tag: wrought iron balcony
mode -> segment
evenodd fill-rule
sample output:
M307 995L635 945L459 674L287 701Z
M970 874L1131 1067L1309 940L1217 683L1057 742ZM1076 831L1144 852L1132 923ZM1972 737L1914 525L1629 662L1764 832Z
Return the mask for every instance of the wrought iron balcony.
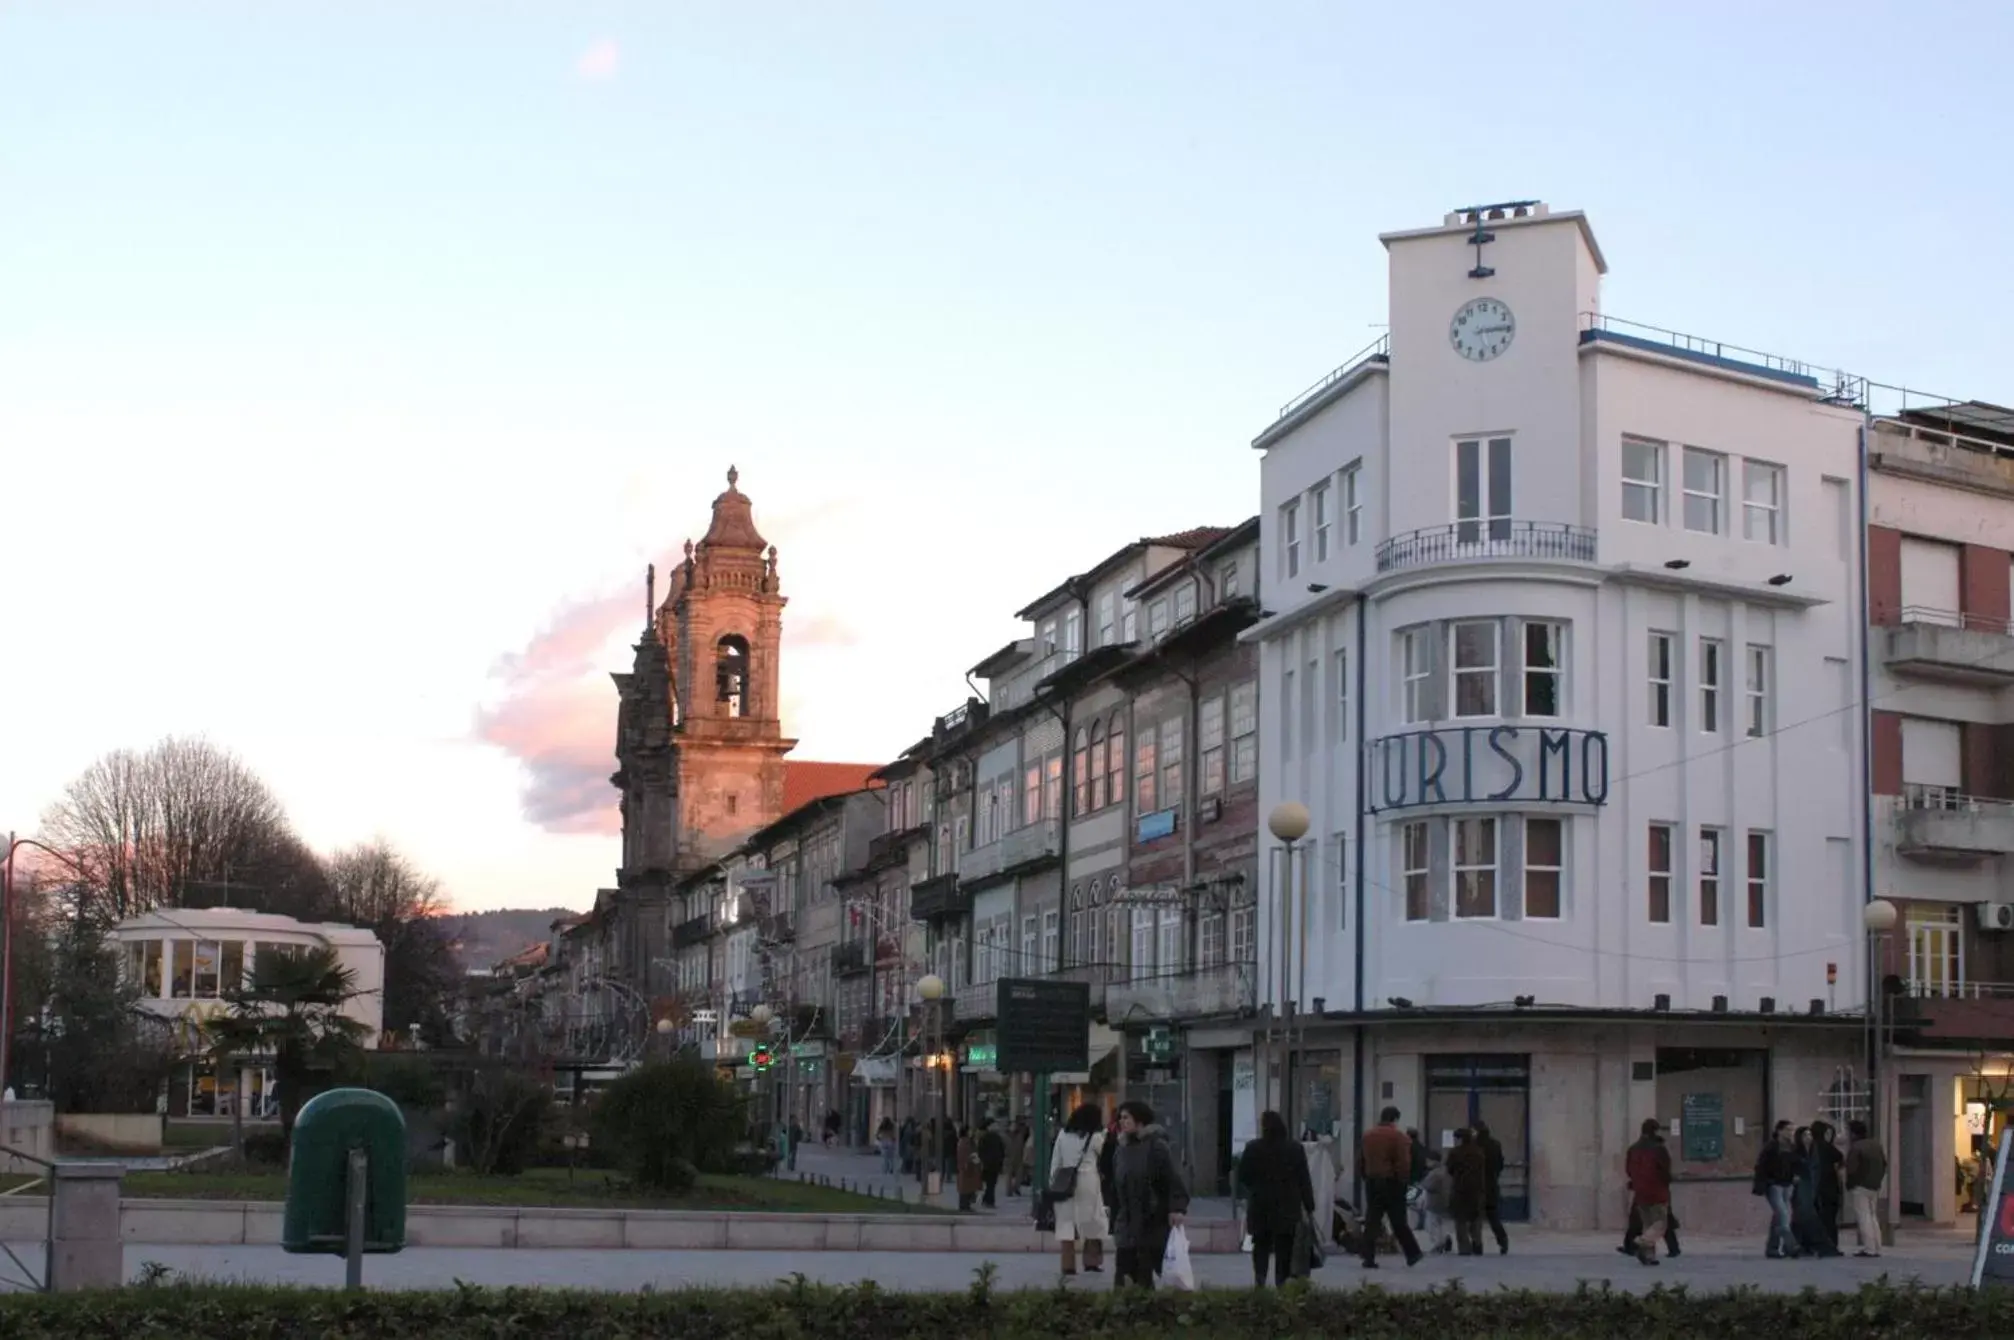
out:
M1908 783L1895 809L1897 851L1928 863L1975 864L1993 856L2014 854L2014 801L1965 794L1953 788Z
M701 942L710 936L714 928L714 918L710 915L701 915L677 924L673 927L671 935L671 945L674 950L686 948Z
M971 893L961 889L956 873L947 873L913 884L911 888L911 920L925 922L969 915L972 905Z
M841 976L854 975L867 971L870 965L869 942L865 940L853 940L833 945L831 962L833 974Z
M1501 518L1460 521L1399 534L1381 543L1374 552L1377 571L1385 572L1431 564L1489 559L1532 559L1557 561L1594 562L1596 554L1596 532L1590 528L1561 523L1521 521Z

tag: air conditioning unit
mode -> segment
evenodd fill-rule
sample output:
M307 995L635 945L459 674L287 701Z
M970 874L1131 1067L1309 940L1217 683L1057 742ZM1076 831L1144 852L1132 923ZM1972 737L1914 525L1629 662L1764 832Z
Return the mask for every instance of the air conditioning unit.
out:
M2002 902L1988 902L1974 905L1978 926L1983 930L2002 931L2014 930L2014 903Z

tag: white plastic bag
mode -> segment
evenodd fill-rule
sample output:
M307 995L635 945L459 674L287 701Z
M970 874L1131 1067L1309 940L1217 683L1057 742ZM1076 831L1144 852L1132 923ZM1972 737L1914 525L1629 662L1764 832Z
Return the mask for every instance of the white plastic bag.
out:
M1177 1290L1192 1291L1196 1289L1196 1281L1190 1256L1189 1244L1183 1226L1174 1226L1169 1235L1162 1264L1162 1277L1169 1286Z

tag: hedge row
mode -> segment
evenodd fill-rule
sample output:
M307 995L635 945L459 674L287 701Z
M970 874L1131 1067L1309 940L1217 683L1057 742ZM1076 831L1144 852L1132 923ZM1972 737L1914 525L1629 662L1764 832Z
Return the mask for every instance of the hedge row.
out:
M1749 1335L1821 1340L2014 1335L2014 1294L1866 1286L1857 1293L1770 1295L1751 1290L1708 1295L1667 1288L1637 1296L1588 1286L1573 1295L1512 1291L1474 1293L1455 1287L1415 1293L1310 1291L1299 1284L1284 1292L1207 1291L1203 1293L993 1292L984 1270L962 1294L894 1294L868 1284L842 1288L796 1282L761 1291L696 1290L636 1295L461 1288L455 1291L359 1294L178 1284L95 1294L0 1296L0 1335L10 1340L274 1340L333 1336L469 1340L474 1337L566 1337L570 1340L665 1336L880 1340L987 1337L991 1340L1143 1340L1185 1334L1227 1340L1348 1335L1355 1340L1419 1337L1663 1340L1674 1337Z

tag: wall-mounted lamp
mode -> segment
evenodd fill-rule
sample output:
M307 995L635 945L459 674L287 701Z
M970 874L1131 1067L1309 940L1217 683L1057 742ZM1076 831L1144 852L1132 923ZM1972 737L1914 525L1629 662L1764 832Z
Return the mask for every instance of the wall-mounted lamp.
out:
M1513 1003L1516 1008L1523 1009L1534 1007L1535 1003L1535 995L1520 995L1515 997Z
M1307 588L1310 593L1319 594L1330 588L1325 584L1312 582L1308 584Z
M1690 566L1690 561L1683 559L1674 559L1665 561L1664 566L1668 569L1676 571L1683 570Z
M1409 1010L1415 1006L1409 998L1395 996L1388 998L1387 1004L1396 1009Z
M1792 575L1788 574L1777 574L1767 579L1767 584L1773 587L1781 587L1789 584L1792 580Z

